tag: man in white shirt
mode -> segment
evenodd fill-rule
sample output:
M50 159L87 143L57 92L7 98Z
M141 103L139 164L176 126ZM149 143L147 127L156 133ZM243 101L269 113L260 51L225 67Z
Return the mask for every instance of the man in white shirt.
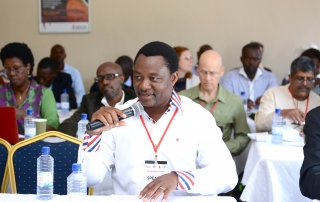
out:
M237 95L240 96L244 93L248 101L248 108L251 109L256 105L259 106L261 97L266 90L271 87L278 86L278 82L276 76L272 73L264 69L260 69L259 66L261 59L262 55L260 47L255 43L251 43L244 46L242 50L242 55L240 58L243 66L234 69L230 71L221 78L220 83L224 88Z
M113 182L115 194L124 195L137 195L145 201L156 200L162 193L165 201L170 194L177 195L201 194L206 195L227 192L233 189L237 182L237 176L234 162L229 151L223 142L221 130L217 126L213 117L209 112L188 98L183 96L179 97L172 89L178 78L177 70L178 66L178 58L171 46L161 42L151 42L140 49L134 61L133 84L138 98L130 100L121 106L122 110L137 102L141 103L145 111L138 117L131 117L119 122L117 116L126 117L118 108L102 108L92 115L92 121L97 119L104 123L105 127L92 131L87 131L88 135L82 143L85 149L83 161L85 165L85 172L90 187L102 181L108 172L112 173ZM166 169L165 174L158 176L151 172L161 168Z
M81 75L78 69L75 68L63 62L65 61L66 55L65 50L61 45L57 44L52 47L51 50L50 58L54 59L57 63L58 61L58 70L69 74L71 75L73 83L72 86L76 95L76 98L78 107L80 106L83 95L85 95L86 94L84 86Z
M303 56L294 60L291 65L291 72L289 76L290 84L284 86L274 87L267 90L262 97L260 103L258 114L255 121L257 131L263 132L266 131L271 131L272 125L272 117L275 112L277 108L281 109L281 114L286 120L286 125L299 131L300 133L302 130L304 120L305 122L305 117L308 111L320 105L320 97L310 90L314 87L313 86L315 78L316 66L312 59Z

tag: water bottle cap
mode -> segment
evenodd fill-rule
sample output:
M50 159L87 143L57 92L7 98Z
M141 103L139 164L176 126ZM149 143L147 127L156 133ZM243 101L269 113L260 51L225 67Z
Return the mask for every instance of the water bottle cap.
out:
M50 153L50 147L44 146L46 147L42 147L42 152L43 154L47 154Z
M87 114L86 113L82 113L81 116L82 121L83 119L87 120Z
M73 163L72 166L72 171L81 171L81 164L75 163Z
M242 90L241 95L245 95L245 91L244 93Z
M63 93L67 93L67 89L63 89Z
M276 115L277 114L281 114L281 109L277 108L275 110Z
M29 109L28 111L27 109L27 115L33 115L33 110Z

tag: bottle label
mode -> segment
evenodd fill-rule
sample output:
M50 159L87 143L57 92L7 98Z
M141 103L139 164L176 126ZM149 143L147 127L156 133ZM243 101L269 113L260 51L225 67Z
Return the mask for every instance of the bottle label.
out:
M36 135L36 128L27 128L29 127L25 128L25 136L32 137Z
M38 187L42 187L53 186L53 173L49 172L42 172L37 174L37 185Z
M69 102L61 102L60 106L62 110L69 110Z

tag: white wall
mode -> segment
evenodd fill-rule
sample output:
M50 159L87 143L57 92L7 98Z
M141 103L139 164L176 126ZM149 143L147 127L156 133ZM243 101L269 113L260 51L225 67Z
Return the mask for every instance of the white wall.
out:
M126 54L133 58L139 49L148 42L155 40L163 41L173 46L180 45L188 47L195 57L199 47L206 43L212 45L222 56L224 64L228 70L241 64L239 59L242 46L251 41L258 41L264 43L265 49L263 64L272 69L280 81L287 72L293 59L293 50L307 43L313 43L320 46L320 27L318 22L320 18L320 0L314 0L270 0L266 1L260 0L138 0L91 0L91 9L92 31L88 34L38 34L38 0L0 0L0 47L15 41L27 43L33 52L36 65L42 57L49 56L50 48L57 43L61 44L65 47L67 55L66 62L78 68L82 74L86 89L88 90L93 81L96 69L100 64L106 61L114 61L118 56Z

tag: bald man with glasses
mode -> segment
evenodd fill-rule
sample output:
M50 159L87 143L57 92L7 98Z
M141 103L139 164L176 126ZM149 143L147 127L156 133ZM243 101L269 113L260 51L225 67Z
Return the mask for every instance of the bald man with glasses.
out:
M126 102L127 100L134 99L136 96L135 92L127 88L123 88L124 78L123 74L122 69L118 64L110 62L102 63L97 70L94 80L98 85L100 92L96 92L84 95L80 106L76 112L68 119L67 119L59 126L58 131L68 134L75 137L77 132L78 123L81 119L81 114L85 112L88 116L88 120L92 120L91 119L92 114L104 106L116 107Z
M197 69L200 80L200 84L192 88L179 92L179 94L188 97L206 109L212 114L216 121L217 125L222 130L224 142L233 156L238 155L244 150L250 141L247 135L250 131L247 123L243 105L241 99L236 95L223 88L219 83L220 79L223 75L225 70L222 64L222 60L219 54L212 50L206 50L200 57L199 64ZM231 139L232 130L234 133L234 139Z
M284 86L274 87L267 90L264 94L261 99L259 108L258 115L255 120L257 132L258 131L262 132L267 131L271 131L272 125L272 117L274 113L276 108L281 109L281 114L286 121L286 125L298 131L302 135L303 135L302 131L305 120L306 114L312 109L320 105L320 98L318 95L311 91L314 85L315 78L316 72L316 66L313 60L307 57L303 56L296 59L292 62L291 67L289 78L290 84Z

